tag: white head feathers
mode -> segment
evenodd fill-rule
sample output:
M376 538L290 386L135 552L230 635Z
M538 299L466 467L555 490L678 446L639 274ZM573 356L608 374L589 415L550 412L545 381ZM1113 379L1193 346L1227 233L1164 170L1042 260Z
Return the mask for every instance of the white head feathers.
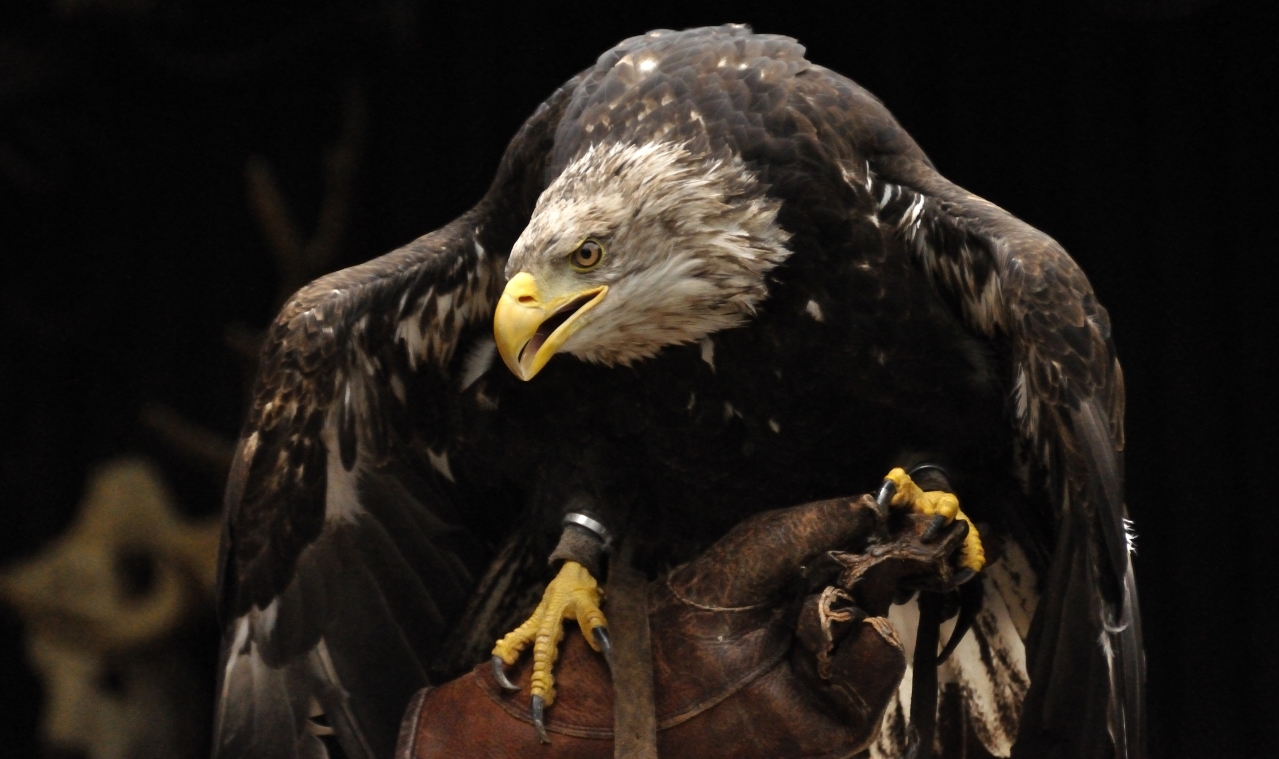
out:
M616 144L594 145L570 164L541 195L529 224L515 244L507 266L507 277L526 270L546 287L570 290L605 284L610 288L605 300L582 317L583 325L560 348L588 361L624 365L653 355L664 346L700 340L708 334L741 324L767 295L765 275L789 256L789 234L775 223L781 202L766 196L762 185L738 156L700 156L677 144L659 142L640 145ZM586 273L568 267L566 258L588 237L601 243L606 251L603 263Z

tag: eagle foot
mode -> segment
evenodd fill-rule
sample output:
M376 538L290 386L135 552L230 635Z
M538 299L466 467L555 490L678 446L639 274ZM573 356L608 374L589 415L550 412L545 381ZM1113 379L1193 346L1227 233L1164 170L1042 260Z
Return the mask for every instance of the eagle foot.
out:
M886 475L877 499L881 511L886 513L889 507L908 507L915 513L934 516L920 539L930 542L957 518L968 524L968 531L960 551L960 570L955 577L956 584L963 584L980 572L986 563L985 553L976 527L960 508L958 498L953 493L941 490L925 491L916 484L905 470L899 467L893 469Z
M532 698L532 721L542 743L549 743L544 721L544 710L555 702L554 664L558 657L558 648L563 636L563 620L576 619L588 643L598 652L602 653L611 668L612 664L611 642L607 630L607 621L599 607L603 595L596 580L586 568L577 562L566 561L548 586L539 605L529 619L499 640L492 651L494 674L499 684L507 690L519 690L506 676L503 665L513 665L523 650L532 644L534 661L530 687Z

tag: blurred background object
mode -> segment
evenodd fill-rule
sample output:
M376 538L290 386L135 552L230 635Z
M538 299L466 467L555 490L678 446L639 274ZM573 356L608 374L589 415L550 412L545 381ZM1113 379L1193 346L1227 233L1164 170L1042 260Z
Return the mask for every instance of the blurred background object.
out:
M1128 501L1139 535L1137 565L1148 638L1152 756L1269 756L1279 753L1275 732L1261 729L1279 710L1279 613L1273 603L1272 538L1255 495L1276 458L1273 379L1264 359L1278 339L1274 224L1279 155L1271 111L1279 83L1279 5L1269 0L976 0L959 4L906 0L809 4L746 0L730 3L429 3L424 0L8 0L0 5L0 527L0 567L14 567L65 544L99 463L143 458L170 484L177 526L215 518L262 331L287 293L316 275L379 255L447 222L481 197L512 134L547 94L617 41L652 28L740 22L800 39L812 60L848 75L881 97L947 177L1054 235L1079 260L1110 312L1128 386ZM62 697L36 673L98 672L94 693L151 677L153 698L208 702L213 675L216 625L188 616L188 642L124 660L79 653L62 628L32 650L48 626L0 604L0 720L6 756L40 756L37 726L56 724ZM100 701L70 711L96 734L151 726ZM187 737L203 746L209 734L202 721Z
M211 633L219 525L213 517L187 523L177 513L171 496L154 465L140 459L116 459L95 469L71 527L34 557L0 575L0 598L16 610L24 622L26 651L44 687L45 701L38 728L45 749L93 759L142 759L161 756L182 759L204 755L213 688L206 659L216 648L216 635Z

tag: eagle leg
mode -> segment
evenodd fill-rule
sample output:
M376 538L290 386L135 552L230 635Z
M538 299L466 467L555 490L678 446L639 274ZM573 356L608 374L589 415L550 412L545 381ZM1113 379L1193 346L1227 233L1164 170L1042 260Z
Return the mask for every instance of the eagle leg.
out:
M555 699L554 663L558 657L558 647L563 637L563 620L576 619L588 643L598 652L602 653L611 666L611 642L607 632L607 621L599 607L602 595L597 581L586 568L577 562L565 561L557 575L548 586L539 605L527 621L498 641L493 650L495 676L503 687L515 688L506 677L501 666L514 664L523 650L532 644L534 661L530 687L532 698L532 720L542 743L548 743L544 720L544 710L553 704Z
M960 508L958 498L952 493L943 490L923 491L900 466L891 470L886 476L880 494L889 505L897 507L909 507L913 512L934 517L921 538L926 541L935 538L942 529L957 519L968 523L968 532L960 552L961 575L965 582L982 569L986 561L983 547L976 527Z

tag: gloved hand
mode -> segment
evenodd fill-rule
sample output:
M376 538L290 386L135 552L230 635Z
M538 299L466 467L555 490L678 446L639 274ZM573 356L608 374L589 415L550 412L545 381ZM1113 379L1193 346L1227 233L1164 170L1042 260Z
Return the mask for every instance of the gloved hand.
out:
M954 574L950 560L963 541L966 526L960 521L927 544L920 539L930 520L923 515L897 515L889 537L872 497L837 499L759 514L737 526L696 560L649 584L648 599L659 754L662 758L843 756L858 752L871 741L906 667L903 649L885 615L892 598L905 588L944 587ZM613 756L613 683L606 665L574 628L566 632L559 665L562 696L545 721L552 743L542 746L530 726L527 658L509 672L521 691L505 692L485 664L453 682L421 692L408 709L397 756L407 759L466 756L491 758L535 756L547 759L607 759Z

